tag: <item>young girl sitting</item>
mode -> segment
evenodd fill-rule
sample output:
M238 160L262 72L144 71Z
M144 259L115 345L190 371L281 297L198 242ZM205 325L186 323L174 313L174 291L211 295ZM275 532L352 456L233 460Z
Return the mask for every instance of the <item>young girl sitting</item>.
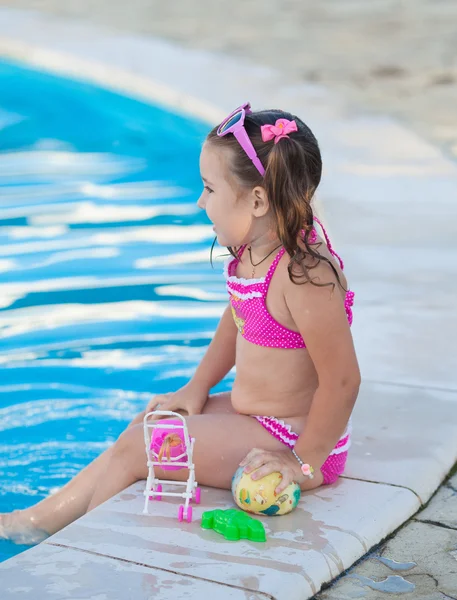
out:
M292 480L298 482L304 491L335 482L343 471L350 442L350 416L359 391L360 374L351 334L353 296L343 273L343 262L333 249L321 222L313 215L312 199L321 177L322 164L318 144L311 130L296 116L276 109L252 113L247 103L234 112L209 133L201 151L200 167L204 190L197 203L212 222L219 244L228 248L232 256L224 268L229 301L211 343L191 380L178 391L153 397L144 411L136 417L114 444L56 493L30 508L0 516L0 536L24 543L36 543L147 475L142 421L145 413L159 407L163 410L185 411L190 436L195 437L194 458L197 481L203 485L230 489L232 476L241 463L255 480L275 471L283 475L276 492L280 493ZM210 390L236 365L236 377L231 392L209 395ZM187 470L161 471L157 469L159 479L187 479Z

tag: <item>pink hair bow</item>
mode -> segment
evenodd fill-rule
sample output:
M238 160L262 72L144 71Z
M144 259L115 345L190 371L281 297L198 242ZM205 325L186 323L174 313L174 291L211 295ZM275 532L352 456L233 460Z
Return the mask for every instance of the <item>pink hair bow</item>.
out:
M287 119L278 119L274 125L267 124L261 126L261 130L262 140L265 142L272 140L274 138L274 142L276 145L281 138L289 137L288 134L294 132L298 130L296 122L294 120L290 121Z

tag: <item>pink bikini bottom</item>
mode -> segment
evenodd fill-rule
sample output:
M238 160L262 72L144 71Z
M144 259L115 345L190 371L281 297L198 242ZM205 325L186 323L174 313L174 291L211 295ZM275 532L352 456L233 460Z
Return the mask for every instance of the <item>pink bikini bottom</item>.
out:
M323 484L327 485L335 482L344 470L350 445L351 423L350 419L346 430L322 466L321 471L323 475ZM294 447L299 435L292 431L290 425L274 417L252 415L266 430L285 445L292 449Z

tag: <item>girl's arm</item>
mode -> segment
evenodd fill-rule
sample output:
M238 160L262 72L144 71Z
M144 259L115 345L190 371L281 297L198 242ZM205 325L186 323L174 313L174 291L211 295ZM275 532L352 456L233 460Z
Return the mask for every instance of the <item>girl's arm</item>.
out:
M191 383L196 384L208 392L213 387L223 379L235 364L236 341L238 330L234 322L231 310L231 306L229 303L221 318L214 336L204 356L191 379Z
M343 434L357 398L361 377L342 296L335 277L328 266L322 263L312 270L312 275L318 283L334 282L336 287L318 287L309 283L298 285L288 280L285 291L285 299L293 319L304 339L318 376L318 387L315 393L305 427L295 446L295 450L304 462L311 464L315 470L320 468Z

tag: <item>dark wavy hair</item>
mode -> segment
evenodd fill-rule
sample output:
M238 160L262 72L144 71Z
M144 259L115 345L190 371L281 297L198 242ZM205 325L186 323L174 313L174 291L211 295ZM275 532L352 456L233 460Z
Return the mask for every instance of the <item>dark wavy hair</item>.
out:
M331 285L334 289L334 282L318 284L310 278L309 270L315 268L321 260L329 264L343 289L337 270L331 261L319 253L321 243L311 244L309 240L312 231L314 218L311 201L320 182L322 171L322 162L318 142L309 127L298 117L282 110L271 109L252 113L245 118L245 128L261 162L266 169L263 178L232 134L221 137L217 137L217 127L211 130L205 141L216 148L223 148L230 152L230 173L240 188L249 189L260 186L266 190L276 228L276 234L291 258L288 267L289 277L295 283L311 283L320 287ZM274 140L262 142L260 126L267 124L274 125L279 118L295 120L298 130L275 144ZM306 231L303 240L306 251L297 242L301 230ZM304 258L308 256L314 258L314 263L306 267ZM229 252L238 259L237 249L228 247ZM302 274L298 275L294 271L294 265L299 266ZM211 255L215 244L216 238L212 244Z

